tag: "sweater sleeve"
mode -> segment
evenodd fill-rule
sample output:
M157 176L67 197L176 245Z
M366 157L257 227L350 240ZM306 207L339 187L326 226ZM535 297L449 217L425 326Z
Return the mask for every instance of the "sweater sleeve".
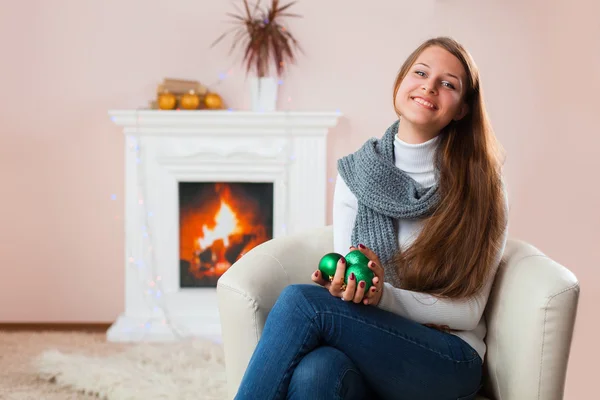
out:
M422 293L396 288L385 282L383 292L378 307L402 316L422 324L446 325L453 330L474 330L479 323L487 303L494 279L505 248L508 236L508 230L506 226L493 265L494 270L483 288L478 294L466 299L445 299ZM508 213L508 200L505 190L505 209Z
M351 191L343 179L338 173L334 192L332 217L333 221L333 232L334 252L344 255L347 254L351 245L351 237L355 222L358 210L358 202L356 197Z

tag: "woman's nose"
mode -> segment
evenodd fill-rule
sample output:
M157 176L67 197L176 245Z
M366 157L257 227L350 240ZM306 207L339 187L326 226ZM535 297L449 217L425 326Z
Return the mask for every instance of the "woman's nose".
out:
M434 94L435 92L434 85L429 83L425 83L422 85L422 89L425 93L430 94L428 93Z

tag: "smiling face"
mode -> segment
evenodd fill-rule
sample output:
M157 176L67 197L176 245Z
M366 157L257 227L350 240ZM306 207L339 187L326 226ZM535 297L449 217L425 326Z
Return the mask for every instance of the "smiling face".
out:
M402 117L402 124L408 123L413 130L425 132L432 137L436 135L453 120L458 120L466 115L468 108L464 102L464 93L466 89L466 72L460 60L446 50L438 46L430 46L423 50L419 55L400 84L394 101L396 109Z

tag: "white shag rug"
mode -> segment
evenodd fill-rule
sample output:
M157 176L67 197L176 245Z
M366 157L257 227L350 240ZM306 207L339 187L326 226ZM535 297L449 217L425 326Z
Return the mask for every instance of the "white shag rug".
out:
M148 343L137 344L119 353L105 356L97 356L63 353L56 350L45 351L33 362L39 376L61 386L110 400L183 400L194 399L219 400L226 399L226 378L222 345L207 340L193 339L169 343L152 344Z

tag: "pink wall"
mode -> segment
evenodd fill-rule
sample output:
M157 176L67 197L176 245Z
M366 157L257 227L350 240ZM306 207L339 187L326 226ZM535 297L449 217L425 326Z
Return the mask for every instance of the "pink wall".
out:
M222 20L230 2L186 0L170 1L145 0L88 2L74 0L26 1L4 5L0 17L0 48L4 49L0 70L0 146L2 201L0 209L0 266L3 272L0 286L0 322L59 321L83 322L112 321L123 308L123 137L107 116L107 109L145 107L157 84L166 76L196 79L208 84L217 80L218 74L233 67L233 74L216 88L233 108L246 108L247 101L243 74L224 46L209 50L209 45L225 27ZM512 236L527 240L575 272L582 283L582 294L567 386L567 398L574 399L592 393L595 379L593 361L600 358L596 337L600 324L592 306L600 301L600 278L597 253L600 235L600 190L597 183L599 136L592 117L598 103L600 56L596 40L600 35L598 2L499 1L447 0L413 2L393 0L372 3L337 0L303 0L294 8L306 17L291 26L307 52L290 72L283 88L281 108L300 110L341 110L346 116L331 134L329 175L335 175L335 159L353 150L369 137L381 134L394 117L390 99L394 76L404 58L419 42L433 35L450 34L468 46L482 70L487 102L494 126L509 155L505 168L510 191Z

